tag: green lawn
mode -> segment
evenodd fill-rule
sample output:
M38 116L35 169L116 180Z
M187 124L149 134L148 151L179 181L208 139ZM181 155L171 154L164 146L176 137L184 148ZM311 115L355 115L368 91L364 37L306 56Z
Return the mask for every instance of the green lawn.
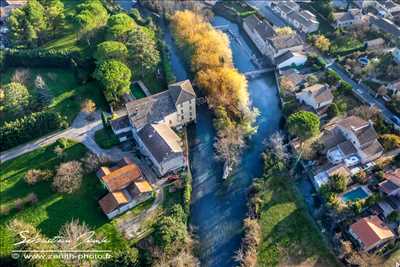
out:
M0 196L3 204L9 203L19 197L23 197L32 192L38 196L39 202L31 206L27 207L17 213L13 212L0 218L0 256L4 256L9 255L13 241L10 231L6 227L7 223L12 219L17 218L34 225L44 234L49 237L56 235L62 225L74 218L86 223L93 230L107 238L110 242L101 245L101 247L115 250L122 247L127 244L115 227L113 223L109 222L98 206L97 200L107 192L94 174L85 175L83 179L83 183L79 192L69 195L55 193L51 188L51 181L45 182L41 182L35 185L27 185L23 179L25 172L32 168L54 169L61 161L53 151L56 143L47 147L41 148L2 164L0 172ZM64 156L63 161L76 159L80 159L87 151L85 147L78 143L70 142L64 152Z
M145 93L142 90L138 84L134 84L131 89L132 93L136 99L138 99L146 97Z
M275 177L269 177L267 181L263 183L263 189L259 197L262 199L261 214L259 221L262 231L262 241L259 249L258 258L258 265L261 266L291 265L295 266L303 263L307 263L311 266L337 266L334 256L329 251L326 246L319 231L313 223L312 219L309 215L302 198L298 194L294 188L294 184L288 181L289 177L286 175Z
M62 115L67 116L67 119L70 123L80 111L80 103L86 98L91 99L96 103L96 107L107 111L108 107L106 101L103 95L101 87L94 81L88 83L84 85L79 84L72 70L67 69L47 68L33 68L29 69L30 76L27 82L28 89L33 96L35 93L34 81L37 75L41 75L53 97L52 101L48 108L61 113ZM15 68L9 68L7 71L1 74L0 84L5 84L9 82L16 70ZM4 120L9 118L1 118Z
M104 128L97 131L96 130L95 137L95 141L101 148L105 149L109 149L118 144L119 142L118 138L115 135L110 128Z

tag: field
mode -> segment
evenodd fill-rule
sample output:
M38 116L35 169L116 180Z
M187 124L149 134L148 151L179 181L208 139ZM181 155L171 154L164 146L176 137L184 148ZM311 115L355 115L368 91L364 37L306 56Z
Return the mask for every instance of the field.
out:
M58 112L67 117L68 122L72 122L75 117L80 111L80 104L85 98L93 100L98 108L105 110L108 108L100 86L94 81L88 83L83 85L80 85L77 80L74 73L68 69L46 68L38 68L26 69L20 68L19 70L25 71L29 74L26 82L27 88L33 96L35 93L34 81L39 74L44 80L49 91L53 97L52 101L48 107L48 109ZM14 67L1 74L0 84L5 84L10 82L16 70ZM1 118L2 121L13 118Z
M102 244L102 248L106 247L113 250L124 247L127 243L122 237L113 224L109 222L98 206L97 200L106 193L106 189L102 185L94 174L85 175L79 192L69 195L55 193L51 187L51 181L40 182L34 185L28 185L23 179L26 171L33 168L48 169L54 170L61 160L53 151L56 144L41 148L10 161L5 162L2 166L0 172L0 196L2 200L2 206L9 205L18 198L22 198L32 192L36 194L38 198L38 203L25 207L18 212L12 211L8 214L2 215L0 219L0 256L8 256L13 246L14 241L10 232L6 226L10 220L17 218L34 225L45 235L49 237L56 235L62 225L74 218L86 223L89 227L97 233L107 238L110 242ZM62 161L65 161L82 158L87 151L85 147L79 143L69 142L63 153Z
M289 265L293 266L305 264L303 266L338 266L334 257L327 248L323 238L308 213L302 199L294 188L293 183L286 180L288 176L282 177L277 177L271 176L263 185L263 190L260 196L262 203L261 210L261 215L259 221L262 231L262 241L259 249L258 258L258 266L274 266L278 265L285 266Z

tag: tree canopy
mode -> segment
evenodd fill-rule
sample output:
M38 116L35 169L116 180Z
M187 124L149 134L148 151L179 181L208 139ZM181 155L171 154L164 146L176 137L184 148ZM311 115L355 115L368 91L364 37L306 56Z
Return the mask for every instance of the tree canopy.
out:
M108 34L110 39L122 41L126 41L127 37L127 33L131 31L137 26L134 20L130 16L125 13L120 13L113 15L108 19L107 26L107 32Z
M133 68L136 69L140 66L141 75L144 75L144 73L150 71L154 71L160 62L160 54L157 48L156 42L151 35L138 27L129 33L127 40L127 46L129 53L129 59Z
M74 17L75 26L81 31L86 31L103 26L107 23L108 15L107 11L99 0L88 0L83 3L77 6L77 12Z
M108 101L114 103L119 101L121 96L129 92L130 88L132 74L130 69L123 63L117 60L111 59L113 60L107 60L100 64L96 69L94 73L94 77L103 85L104 89L105 96Z
M319 117L315 114L311 112L305 111L300 111L290 115L288 118L288 129L291 134L298 137L302 140L305 140L318 134L319 134L320 122Z
M12 83L7 84L1 88L0 105L0 109L8 113L12 114L19 115L24 113L24 109L29 105L30 98L30 94L25 86L19 83L12 82Z
M117 41L107 41L100 43L97 47L95 54L94 52L94 57L98 63L100 63L106 60L113 59L124 61L127 59L128 54L128 50L126 46L122 43Z
M329 51L331 44L329 39L323 35L319 35L315 37L314 41L314 45L323 52Z

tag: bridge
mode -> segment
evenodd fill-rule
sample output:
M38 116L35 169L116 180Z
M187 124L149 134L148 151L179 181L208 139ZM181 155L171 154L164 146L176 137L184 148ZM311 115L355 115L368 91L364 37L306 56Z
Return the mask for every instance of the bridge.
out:
M241 73L243 74L248 78L252 79L257 77L263 74L274 71L276 69L273 67L268 67L270 68L266 68L250 71Z

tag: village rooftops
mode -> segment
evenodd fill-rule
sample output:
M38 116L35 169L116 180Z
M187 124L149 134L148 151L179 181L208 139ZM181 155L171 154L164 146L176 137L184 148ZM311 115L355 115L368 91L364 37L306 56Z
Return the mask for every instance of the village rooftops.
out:
M275 5L283 12L287 14L288 14L294 11L293 7L292 6L289 2L279 2L279 3Z
M295 11L289 14L288 15L289 18L296 21L306 27L308 27L312 26L314 22L312 20L308 19L301 14L300 12Z
M298 35L294 33L294 34L287 36L277 36L270 38L271 43L275 49L279 50L303 45L303 43L301 39Z
M339 125L351 131L356 135L361 146L362 146L371 142L377 138L378 137L376 132L371 123L360 118L361 117L354 116L350 116L338 122L338 126Z
M385 241L394 238L394 234L382 220L378 216L374 215L373 216L365 217L360 219L350 226L350 232L361 244L362 249L366 251L370 250Z
M158 124L147 124L140 130L138 134L142 141L149 151L157 161L161 163L163 161L170 158L173 158L175 155L183 153L183 150L180 143L180 139L172 129L166 125L162 123Z
M168 88L169 93L172 99L175 104L175 106L177 106L187 101L193 100L196 96L196 95L192 86L191 82L189 80L186 80L178 82L169 85Z
M385 18L379 18L375 16L371 15L370 18L371 23L380 29L381 31L389 33L393 35L398 38L400 38L400 27L395 24L391 21Z
M321 84L316 84L306 88L302 90L307 93L313 97L316 101L318 103L320 103L332 100L334 98L328 86Z
M108 189L112 192L124 189L129 185L135 181L143 178L141 171L137 165L133 163L130 163L122 167L112 170L106 167L102 167L98 173L99 178L101 179Z
M244 19L244 23L248 26L250 30L257 32L264 41L274 36L275 32L273 28L268 22L264 20L260 20L255 14L249 16Z
M342 22L354 20L356 16L361 14L361 10L359 9L349 9L348 11L344 12L339 12L333 13L335 20Z

